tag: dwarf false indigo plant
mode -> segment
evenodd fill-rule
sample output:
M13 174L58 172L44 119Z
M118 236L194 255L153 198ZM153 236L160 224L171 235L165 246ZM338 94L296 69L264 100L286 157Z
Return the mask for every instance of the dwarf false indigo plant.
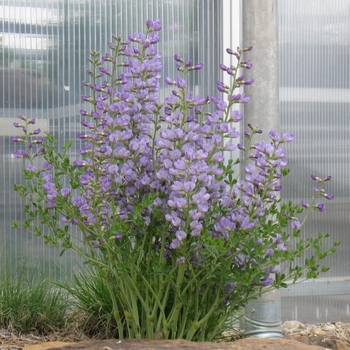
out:
M81 98L92 107L81 111L83 131L77 135L83 145L74 159L67 155L72 142L68 142L61 153L56 153L52 135L40 137L40 130L29 131L35 121L20 115L15 127L23 129L24 138L12 138L26 147L14 153L14 157L26 159L25 177L29 184L19 184L15 188L28 202L25 209L29 217L23 225L53 245L72 250L81 256L96 269L109 291L120 337L152 338L155 331L161 331L165 339L211 340L221 332L228 320L237 316L248 300L274 288L285 287L288 280L294 281L303 276L314 278L327 269L320 267L319 261L336 250L322 248L324 234L315 239L302 237L301 230L310 211L324 211L324 205L318 198L333 199L322 187L330 178L323 179L313 176L318 186L311 202L298 205L280 202L281 179L287 173L284 143L292 141L294 136L286 132L281 136L274 130L269 132L269 142L254 143L254 136L263 131L251 125L244 133L249 145L242 146L238 125L243 117L236 106L250 102L250 98L239 91L242 86L252 84L254 79L244 79L244 70L253 68L246 56L252 48L227 49L227 53L236 57L236 64L231 66L220 65L220 69L231 78L231 85L217 81L218 94L210 97L198 96L187 90L187 75L204 67L203 63L194 64L178 55L174 56L179 77L165 77L165 82L173 91L161 104L158 97L162 66L159 54L155 48L161 27L159 20L148 20L146 33L134 33L125 40L116 35L109 45L110 53L101 56L100 52L91 51L89 81L83 82L89 93ZM315 252L301 267L292 264L309 248ZM234 162L229 156L234 149L242 153L240 159ZM241 170L235 175L234 168L239 161ZM41 224L49 228L49 234L41 231ZM285 261L287 269L280 271L278 267Z

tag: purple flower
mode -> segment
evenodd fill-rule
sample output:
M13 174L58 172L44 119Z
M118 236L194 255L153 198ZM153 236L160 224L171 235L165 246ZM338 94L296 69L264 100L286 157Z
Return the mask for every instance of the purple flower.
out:
M99 242L95 240L94 240L90 242L93 249L95 249L99 248Z
M180 243L181 243L178 239L174 239L171 243L170 245L170 249L178 249L180 247Z
M191 67L191 70L199 70L203 68L204 67L204 63L201 63L197 64Z
M37 135L40 134L41 130L39 129L37 129L35 130L29 134L33 135Z
M171 222L172 225L176 227L180 226L182 222L181 217L180 219L177 215L177 212L173 211L171 211L171 214L167 214L165 215L165 219L170 222Z
M48 163L49 162L44 162L42 166L42 169L45 170L51 170L53 167L53 165Z
M82 207L85 203L86 202L84 198L80 196L76 197L75 196L72 200L72 204L77 207Z
M293 136L295 135L288 133L290 132L285 132L282 137L282 140L285 142L289 142L293 141L295 137Z
M10 139L11 141L16 143L21 142L25 142L25 140L14 136L13 135Z
M186 238L187 235L186 232L182 231L183 230L179 230L176 232L176 236L177 240L181 242L182 240Z
M260 237L256 242L257 245L262 246L263 242L263 241Z
M278 244L282 241L282 236L281 234L277 234L275 238L273 238L273 243Z
M281 243L277 245L277 250L283 252L287 250L287 247L286 247L284 242Z
M295 230L301 229L300 228L301 224L300 224L299 220L293 220L291 223L291 227Z
M309 206L309 204L304 200L301 201L301 206L305 208L308 208Z
M239 60L240 58L240 56L238 52L236 52L229 48L227 48L226 51L228 54L233 55Z
M236 102L245 104L250 102L250 97L245 95L246 94L235 94L237 95L233 95L229 98Z
M311 175L311 178L315 181L320 183L320 182L323 180L315 175Z
M181 256L183 257L181 257L176 260L176 264L185 264L186 260L185 257Z
M174 60L181 63L183 62L183 59L177 54L174 55Z
M227 93L229 88L230 87L226 85L220 81L217 81L217 89L221 92L225 92Z
M61 220L59 221L65 224L70 222L70 218L67 216L61 216L59 220Z
M153 20L155 21L149 19L149 20L146 21L146 25L150 32L151 31L160 31L161 29L160 19Z
M67 198L70 192L70 189L66 187L62 188L60 191L61 195L65 198Z
M29 154L25 151L20 149L20 150L17 151L13 153L13 156L16 158L29 158Z
M269 248L265 251L265 255L266 257L271 256L274 254L274 249L270 248Z
M112 237L116 240L117 240L121 239L123 235L122 232L118 232L117 234Z
M51 209L55 208L57 204L56 201L48 201L46 204L49 209Z
M36 171L36 169L35 165L31 164L29 164L26 166L26 170L34 172Z
M272 284L274 280L273 278L266 277L260 280L260 285L264 287L268 286Z
M176 85L176 81L175 81L168 77L165 78L165 83L168 85Z
M322 203L318 203L314 206L315 208L316 209L321 212L324 212L326 208L326 206Z
M232 121L234 122L238 122L242 120L243 116L238 110L233 110L235 111L232 111L230 116Z
M278 133L276 132L278 131L272 130L269 133L269 138L270 136L271 140L279 142L280 141L280 137Z
M81 168L86 166L87 164L86 162L82 161L75 160L73 164L77 167Z
M242 79L241 84L247 85L249 85L253 84L254 80L253 78L249 78L247 80L243 80Z

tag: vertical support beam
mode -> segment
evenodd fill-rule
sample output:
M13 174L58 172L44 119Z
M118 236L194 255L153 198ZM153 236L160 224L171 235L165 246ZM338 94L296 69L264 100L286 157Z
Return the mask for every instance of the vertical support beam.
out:
M252 61L253 65L252 71L245 71L256 81L253 85L245 87L245 93L251 97L251 102L244 107L244 121L246 131L248 122L256 127L263 129L264 133L255 139L260 141L268 139L268 132L272 129L279 130L279 98L278 93L279 89L278 68L278 25L277 0L243 0L243 47L253 46L253 50L249 52L249 57ZM247 336L265 338L282 338L281 323L281 296L279 291L275 290L262 295L259 299L250 301L245 309L246 315L243 320L242 325Z
M249 52L249 57L252 61L254 68L250 71L246 71L246 75L250 74L256 81L253 85L245 87L245 93L251 97L251 102L244 107L245 128L248 122L257 127L264 128L264 134L261 136L267 138L265 134L272 129L279 130L279 98L278 94L279 88L278 65L278 21L277 4L278 0L243 0L243 47L253 46L253 50Z

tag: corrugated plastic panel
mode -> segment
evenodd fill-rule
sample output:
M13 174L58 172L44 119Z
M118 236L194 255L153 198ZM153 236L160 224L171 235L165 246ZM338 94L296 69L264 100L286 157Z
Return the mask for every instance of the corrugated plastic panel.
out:
M144 29L146 20L161 18L163 29L160 35L159 51L163 53L164 76L177 77L173 56L177 53L187 60L192 59L194 63L205 62L205 69L193 74L190 81L190 87L198 93L215 94L220 55L221 1L201 0L186 1L176 0L25 0L0 0L1 49L0 56L0 153L2 168L0 179L0 237L1 241L0 258L2 267L5 259L13 264L20 259L25 259L28 265L36 269L39 262L46 272L54 273L57 277L61 272L70 272L74 266L74 257L66 253L63 258L59 258L57 250L49 248L29 232L11 229L12 220L16 219L20 221L24 219L23 204L13 190L13 185L22 181L23 161L10 157L17 147L8 138L18 132L11 126L19 113L37 119L42 130L52 132L57 139L59 148L69 139L74 139L80 128L81 95L85 95L81 82L86 79L85 71L88 66L89 50L94 49L105 52L113 34L127 35ZM78 141L72 150L73 155L79 147ZM170 91L162 90L162 96ZM204 86L213 88L205 91Z
M306 234L316 236L318 231L329 232L331 236L327 244L331 245L333 241L338 240L342 242L336 254L324 260L324 264L330 267L329 272L321 276L325 278L318 281L315 295L315 283L307 283L283 292L284 297L282 306L284 319L297 318L304 322L349 321L350 289L349 281L350 271L349 249L350 245L349 233L350 219L349 211L350 193L349 175L350 165L350 38L350 0L335 0L331 2L324 0L281 0L277 3L279 8L280 90L280 104L281 128L295 134L295 141L287 147L291 174L284 183L283 198L298 201L309 200L313 194L314 183L309 176L313 174L324 177L332 174L332 179L327 186L326 191L335 195L335 200L325 202L327 210L323 213L313 213L306 227Z

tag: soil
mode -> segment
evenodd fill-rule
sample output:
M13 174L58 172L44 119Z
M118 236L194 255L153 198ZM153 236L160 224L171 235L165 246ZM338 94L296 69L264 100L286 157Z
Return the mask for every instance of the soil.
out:
M288 321L283 324L282 329L284 339L295 340L306 345L318 345L325 349L341 350L346 349L350 349L350 324L345 324L340 322L314 325L306 325L296 321ZM20 350L30 346L50 342L57 347L61 346L65 343L73 343L86 340L93 340L79 333L65 330L61 332L55 332L46 336L39 336L33 333L20 335L8 330L0 329L0 350ZM233 341L240 337L235 334L232 335L225 333L225 341Z

